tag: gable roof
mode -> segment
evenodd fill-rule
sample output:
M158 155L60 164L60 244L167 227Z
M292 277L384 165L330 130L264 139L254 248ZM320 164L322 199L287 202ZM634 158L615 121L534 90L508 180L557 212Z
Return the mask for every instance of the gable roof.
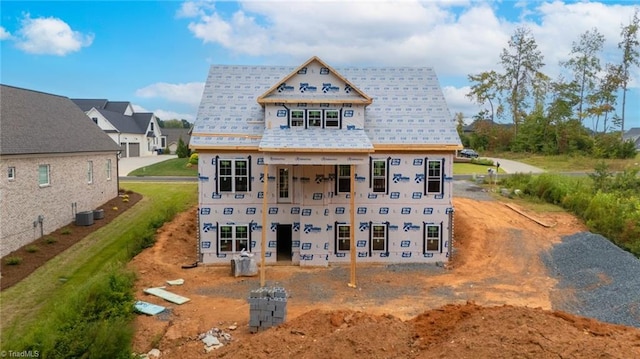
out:
M190 128L161 128L162 135L166 136L167 140L167 144L171 144L173 142L178 142L180 137L187 145L189 143L190 135Z
M631 128L628 130L623 134L623 138L628 139L634 139L639 136L640 136L640 127L633 127L635 128Z
M84 112L67 97L4 85L0 85L0 116L2 120L2 131L0 131L0 155L90 152L103 152L120 151L120 146L116 143L88 118Z
M294 69L292 72L276 83L264 93L257 98L258 103L263 104L271 102L287 102L285 99L275 96L275 98L270 98L275 92L276 94L279 87L295 77L304 69L306 74L307 67L314 62L318 63L322 67L328 69L330 73L337 77L348 85L356 94L360 95L361 99L356 101L352 96L347 98L341 98L331 99L341 102L358 102L366 105L371 104L372 99L341 75L339 72L332 68L316 56L314 56L301 65ZM318 102L324 103L328 102L326 96L323 97L316 100L312 99L305 99L305 102L310 103ZM296 98L293 102L300 102Z
M77 105L85 112L89 111L93 108L99 109L103 109L106 105L108 101L109 100L103 99L71 99L71 102L72 101Z
M405 149L415 148L461 146L455 120L451 115L434 70L428 67L397 67L363 68L347 67L335 69L347 80L356 84L371 97L372 103L365 108L364 131L375 148L392 148L401 144ZM254 100L271 89L286 76L296 72L299 67L211 65L189 144L193 148L204 148L233 147L239 149L258 149L265 130L264 108Z

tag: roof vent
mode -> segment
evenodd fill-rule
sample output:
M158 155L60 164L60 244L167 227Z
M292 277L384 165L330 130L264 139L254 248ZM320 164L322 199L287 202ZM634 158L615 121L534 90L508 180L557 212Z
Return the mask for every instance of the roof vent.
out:
M80 212L76 214L76 220L75 222L77 226L88 226L93 225L94 221L94 215L93 211L83 211L85 212Z

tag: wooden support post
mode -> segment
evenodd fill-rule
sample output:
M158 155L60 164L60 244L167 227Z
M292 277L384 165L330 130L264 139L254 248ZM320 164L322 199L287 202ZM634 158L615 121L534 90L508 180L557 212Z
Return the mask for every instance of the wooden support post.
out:
M263 189L262 217L261 252L260 277L260 286L265 288L265 277L266 263L265 265L266 257L266 240L268 227L267 222L267 204L268 192L267 194L268 186L268 166L266 163L263 167L264 176Z
M351 262L350 279L349 287L356 288L356 252L355 233L356 229L355 220L355 165L351 164L350 167L350 258Z

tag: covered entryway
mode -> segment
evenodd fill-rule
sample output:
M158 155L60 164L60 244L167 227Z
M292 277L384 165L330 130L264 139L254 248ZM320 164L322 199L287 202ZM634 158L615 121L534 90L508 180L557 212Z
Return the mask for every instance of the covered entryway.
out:
M286 261L292 261L292 224L277 224L277 234L276 232L277 240L277 262Z

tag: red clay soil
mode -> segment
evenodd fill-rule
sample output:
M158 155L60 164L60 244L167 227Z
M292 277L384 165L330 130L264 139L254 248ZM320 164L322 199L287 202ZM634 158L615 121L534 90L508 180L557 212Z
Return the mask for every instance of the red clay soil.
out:
M100 228L109 223L115 218L137 203L143 197L139 194L134 192L129 191L110 200L96 209L104 209L104 218L94 220L94 224L90 226L78 226L72 223L38 239L33 242L14 251L2 258L1 270L0 291L12 286L25 278L43 264L49 260ZM21 263L12 265L7 264L7 259L11 257L21 258ZM124 194L128 195L128 200L124 201Z
M571 300L570 293L559 294L554 289L556 281L548 275L540 256L563 236L585 230L583 224L571 215L562 212L530 213L541 221L554 224L551 228L544 227L498 202L478 202L470 199L455 198L455 256L445 269L426 271L422 269L380 272L380 266L359 266L357 270L357 288L349 288L348 269L338 273L336 268L303 268L296 266L267 266L266 272L267 283L280 283L290 294L287 304L287 320L279 326L252 334L248 329L249 309L247 298L250 290L259 288L259 277L232 277L229 266L202 266L183 270L181 266L196 260L196 208L180 214L171 222L159 229L156 244L133 259L128 266L138 273L136 298L168 307L168 312L155 316L138 315L135 319L134 353L145 353L154 348L160 349L162 358L470 358L640 358L640 329L610 324L551 310L551 297ZM167 285L165 280L185 279L184 285L167 287L171 292L191 298L186 304L176 305L142 292L144 288ZM197 336L215 327L232 334L232 341L221 348L207 353ZM316 298L304 295L313 288L327 288Z

